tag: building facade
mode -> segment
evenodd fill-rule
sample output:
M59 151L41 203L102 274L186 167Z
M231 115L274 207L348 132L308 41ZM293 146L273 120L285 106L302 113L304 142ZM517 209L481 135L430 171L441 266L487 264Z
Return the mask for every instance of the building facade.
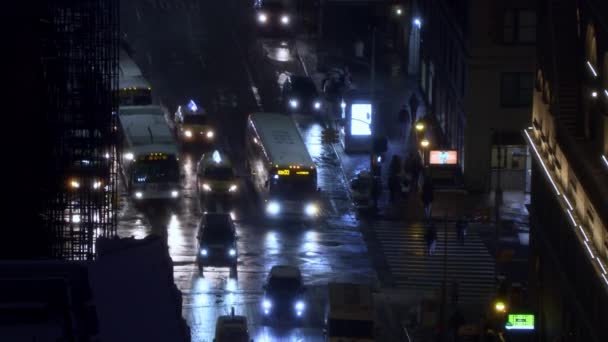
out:
M533 2L524 0L507 1L470 0L419 0L414 3L410 41L409 72L417 71L427 110L425 119L432 123L431 149L454 149L458 151L459 165L464 177L464 184L469 191L484 192L495 188L497 170L501 169L501 188L511 190L525 190L527 183L527 148L519 132L529 124L529 112L532 101L531 93L534 76L536 32L536 16Z
M608 3L600 0L539 0L538 5L538 57L533 94L532 125L524 131L532 156L531 227L531 277L530 288L537 312L537 336L539 341L608 341L608 331L605 326L608 319L608 159Z

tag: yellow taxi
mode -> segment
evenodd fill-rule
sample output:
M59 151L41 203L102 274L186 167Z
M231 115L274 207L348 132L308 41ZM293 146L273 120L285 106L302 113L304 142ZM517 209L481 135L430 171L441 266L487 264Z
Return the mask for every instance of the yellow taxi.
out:
M239 180L235 170L227 155L216 150L212 152L203 154L197 166L197 188L199 192L205 196L227 196L232 197L238 194L239 190Z
M175 116L175 127L177 136L180 142L188 144L191 143L212 143L214 140L215 133L210 124L208 118L204 109L198 106L194 100L190 100L186 106L178 106Z

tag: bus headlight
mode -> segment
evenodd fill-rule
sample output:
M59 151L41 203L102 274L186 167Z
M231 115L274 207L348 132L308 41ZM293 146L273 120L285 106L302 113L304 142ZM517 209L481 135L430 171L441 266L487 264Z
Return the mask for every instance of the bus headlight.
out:
M305 308L305 303L301 300L300 300L296 302L294 308L295 306L295 310L299 311L297 312L302 312Z
M321 108L321 102L319 101L315 101L314 103L314 107L317 111L318 110Z
M288 15L283 15L281 18L281 23L284 25L288 25L290 21L290 19Z
M206 133L206 137L210 139L214 137L214 133L213 131L209 131Z
M236 256L236 250L233 248L232 247L229 251L229 255L233 257Z
M209 184L205 183L204 182L203 187L204 191L208 191L206 192L212 191L212 189Z
M294 109L298 108L299 103L298 103L297 99L290 99L289 103L290 107Z
M267 18L266 14L262 13L260 13L257 18L258 22L263 24L266 23L268 18Z
M137 192L136 191L135 196L137 199L142 199L143 197L143 193L141 192Z
M177 198L179 194L180 193L176 190L172 190L174 191L171 191L171 197L173 198Z
M190 138L192 137L192 131L188 130L184 131L184 133L185 137Z
M130 152L128 152L124 154L124 159L129 160L127 161L132 161L134 158L134 154Z
M269 202L266 208L267 213L271 215L278 215L280 212L280 205L279 203L275 201L270 201L272 202Z
M306 205L305 210L305 214L308 216L315 216L318 214L319 210L318 206L317 205L313 203L310 203Z
M80 187L80 183L76 180L74 179L70 181L70 187L74 189L78 189Z
M229 188L229 192L236 192L238 189L237 185L235 184L231 185Z
M100 188L102 184L101 181L94 181L93 184L93 189L98 189Z

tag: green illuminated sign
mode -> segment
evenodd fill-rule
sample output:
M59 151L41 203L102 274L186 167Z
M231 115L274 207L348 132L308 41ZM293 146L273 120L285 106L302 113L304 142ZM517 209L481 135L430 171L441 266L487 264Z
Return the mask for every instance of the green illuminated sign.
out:
M508 330L534 330L534 320L535 318L533 314L509 314L507 322L504 327Z

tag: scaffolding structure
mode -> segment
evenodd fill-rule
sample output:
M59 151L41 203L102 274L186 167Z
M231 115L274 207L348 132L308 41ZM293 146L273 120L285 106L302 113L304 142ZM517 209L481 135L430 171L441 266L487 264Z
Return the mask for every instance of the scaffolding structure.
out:
M98 237L110 237L116 234L117 181L115 132L116 126L118 75L119 0L47 0L44 14L40 20L42 36L41 46L43 78L43 105L47 146L42 147L46 154L46 179L41 196L43 225L47 234L52 258L71 260L89 260L95 257L95 242Z

